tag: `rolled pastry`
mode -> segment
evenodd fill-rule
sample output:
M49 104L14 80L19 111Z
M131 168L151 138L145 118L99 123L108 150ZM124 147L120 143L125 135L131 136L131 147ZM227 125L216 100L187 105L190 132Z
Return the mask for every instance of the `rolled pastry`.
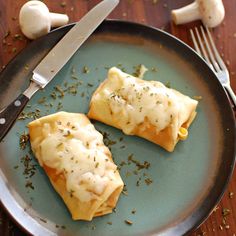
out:
M122 130L126 134L139 136L151 141L161 146L171 153L179 140L180 139L185 140L188 135L188 128L195 117L196 113L197 101L188 97L173 89L168 88L160 82L156 81L146 81L135 77L121 71L120 69L114 67L109 70L107 79L97 88L92 97L88 114L88 117L102 122Z
M103 136L97 131L84 114L79 114L60 112L55 114L43 117L28 124L31 146L33 151L40 164L46 172L52 184L64 201L72 215L73 220L90 220L94 217L110 213L116 205L119 196L123 188L123 182L118 172L117 167L113 162L111 154L108 148L103 144Z

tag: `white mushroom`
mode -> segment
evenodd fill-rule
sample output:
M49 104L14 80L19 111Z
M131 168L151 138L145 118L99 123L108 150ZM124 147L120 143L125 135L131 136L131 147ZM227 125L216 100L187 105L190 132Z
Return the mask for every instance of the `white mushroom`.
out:
M23 5L20 11L19 16L19 21L21 29L24 35L30 39L35 39L43 35L47 34L50 30L51 28L56 27L58 27L67 24L69 20L68 16L64 14L52 13L50 13L48 8L47 7L43 2L35 0L27 2Z
M225 15L225 11L224 6L222 0L196 0L192 3L182 8L174 10L172 10L172 18L176 25L190 22L196 20L202 20L205 26L212 27L210 28L215 27L220 24L223 20Z

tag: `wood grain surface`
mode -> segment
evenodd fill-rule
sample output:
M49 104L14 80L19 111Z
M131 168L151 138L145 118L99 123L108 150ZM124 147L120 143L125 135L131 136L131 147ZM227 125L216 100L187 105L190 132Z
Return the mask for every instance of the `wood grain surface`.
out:
M112 13L108 18L128 20L141 23L163 29L179 38L191 46L193 46L192 42L190 38L189 29L194 26L200 24L200 22L196 22L181 26L174 25L171 21L171 9L178 8L192 2L192 0L120 0L120 4ZM0 67L4 68L7 63L30 43L22 34L20 30L18 19L19 10L26 0L0 0ZM236 236L236 172L235 172L221 201L213 212L205 222L200 227L197 231L191 234L191 236L203 235ZM213 35L219 50L230 72L232 89L236 92L236 13L236 0L223 0L226 11L226 16L224 22L219 26L213 30ZM101 1L99 0L43 0L52 12L64 13L68 14L71 22L78 21L87 11ZM11 219L2 207L0 209L0 235L8 236L9 235L27 235L21 231Z

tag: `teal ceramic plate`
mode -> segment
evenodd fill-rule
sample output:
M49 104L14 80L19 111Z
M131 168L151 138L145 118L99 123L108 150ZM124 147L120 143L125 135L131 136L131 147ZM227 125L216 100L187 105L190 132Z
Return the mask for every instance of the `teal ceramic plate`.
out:
M21 134L28 131L26 127L31 118L17 121L0 146L0 163L1 167L0 192L2 203L17 222L30 233L36 235L71 235L76 236L89 235L104 236L108 235L119 236L144 235L183 235L198 227L209 214L221 197L232 173L235 157L235 128L234 117L226 95L223 89L213 73L201 58L182 42L168 34L159 30L136 24L116 21L105 21L57 75L55 79L42 91L38 92L32 99L24 112L28 116L41 116L50 114L60 110L87 113L91 94L106 77L108 67L117 66L125 70L129 73L134 73L136 65L143 64L150 70L145 74L145 80L158 80L165 83L189 96L202 96L197 110L198 114L189 131L189 136L187 140L178 144L173 153L168 153L158 146L143 139L124 135L120 130L95 122L96 129L107 133L106 141L110 147L116 164L121 167L120 173L127 187L127 193L121 195L115 213L97 218L91 222L73 221L66 207L49 182L47 177L36 161L30 150L28 143L23 151L19 145L19 139ZM26 87L29 81L32 70L40 60L52 47L73 25L55 31L31 44L10 63L1 75L0 101L1 107L5 105ZM142 163L146 161L150 163L150 168L138 170L135 163L127 161L130 154L136 160ZM125 220L133 221L132 225L126 224ZM66 91L62 94L61 89Z

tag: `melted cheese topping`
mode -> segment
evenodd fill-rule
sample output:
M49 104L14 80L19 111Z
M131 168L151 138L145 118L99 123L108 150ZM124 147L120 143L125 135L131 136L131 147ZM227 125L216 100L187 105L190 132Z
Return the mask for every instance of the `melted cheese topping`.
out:
M114 67L109 70L107 81L103 85L102 92L96 94L95 99L101 99L101 97L106 98L110 107L112 114L116 115L120 114L121 119L119 120L119 124L124 133L128 134L132 134L134 129L139 125L143 124L146 118L149 122L149 123L156 127L156 131L158 132L164 129L170 125L172 125L174 130L173 134L175 139L178 135L178 131L181 126L189 117L193 109L187 109L196 105L198 102L172 89L170 89L160 82L156 81L145 81L132 76Z
M111 161L110 156L107 155L107 149L103 143L103 136L98 132L97 132L91 123L81 127L79 123L68 124L64 124L60 122L55 122L54 126L44 123L43 128L43 132L46 138L45 137L40 144L41 155L39 155L39 163L57 170L58 174L62 173L65 175L67 191L80 200L80 201L85 202L98 198L102 194L109 182L115 180L116 165Z

